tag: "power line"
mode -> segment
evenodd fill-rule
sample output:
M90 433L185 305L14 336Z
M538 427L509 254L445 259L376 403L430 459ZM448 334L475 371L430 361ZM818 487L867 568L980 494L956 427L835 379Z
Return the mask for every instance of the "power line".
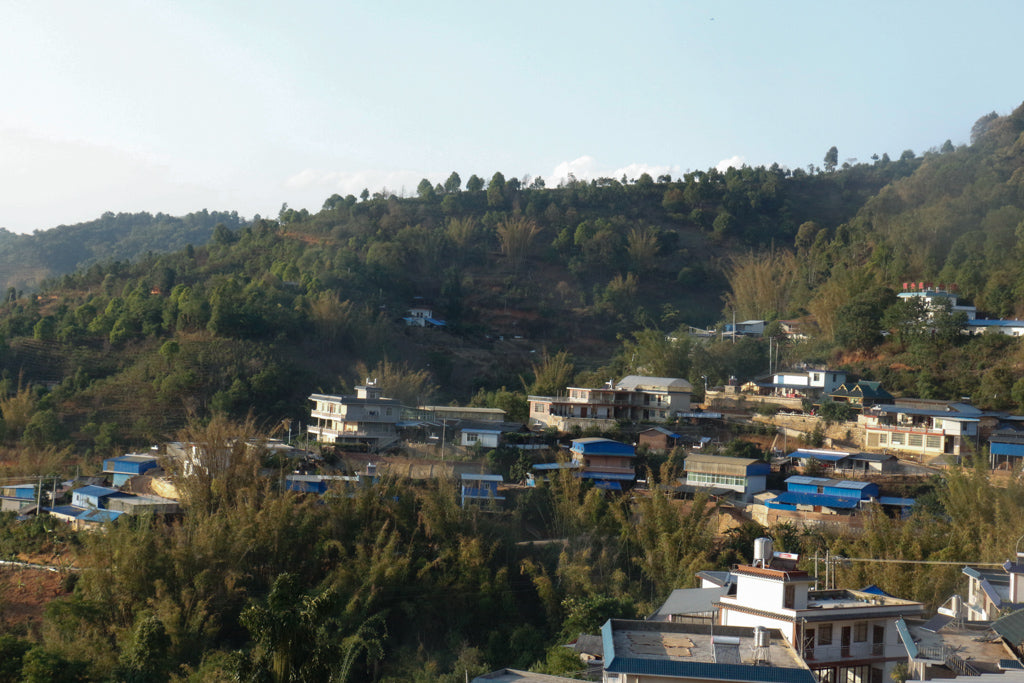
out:
M959 561L914 560L912 560L868 558L851 558L843 556L832 556L829 560L835 563L840 563L848 561L855 562L887 563L906 564L945 565L969 566L1002 567L1004 563L994 563ZM821 559L825 562L825 557Z

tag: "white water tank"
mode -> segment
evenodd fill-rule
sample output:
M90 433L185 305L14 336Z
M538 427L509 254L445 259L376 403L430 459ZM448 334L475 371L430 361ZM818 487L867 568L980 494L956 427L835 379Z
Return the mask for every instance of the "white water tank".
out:
M951 606L950 608L954 619L960 619L962 616L962 604L960 596L956 594L954 594L951 599Z
M760 648L768 648L770 645L770 635L768 630L761 626L755 627L754 635L755 647Z
M771 538L765 537L755 538L754 547L754 566L767 567L770 563L773 556L773 542Z

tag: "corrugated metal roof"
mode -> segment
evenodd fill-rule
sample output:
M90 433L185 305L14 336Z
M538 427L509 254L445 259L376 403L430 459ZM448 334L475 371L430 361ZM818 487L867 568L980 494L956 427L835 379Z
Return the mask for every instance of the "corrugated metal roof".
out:
M463 473L460 478L464 481L478 481L499 482L503 482L504 480L502 475L486 474L477 474Z
M608 473L596 471L592 471L590 472L583 472L580 476L584 479L627 481L631 481L635 479L635 474L623 473Z
M1018 610L993 622L990 627L999 635L1005 639L1015 647L1019 647L1024 640L1024 610Z
M828 486L832 488L858 490L863 490L875 485L873 483L847 480L833 480Z
M833 480L825 478L812 477L800 475L795 475L788 477L785 481L785 483L789 484L791 483L805 485L825 485L831 483Z
M790 457L801 459L813 459L828 462L837 462L842 460L849 456L849 453L836 451L824 451L799 449L790 454Z
M840 509L853 509L857 508L859 504L859 500L852 498L846 498L822 494L788 491L781 494L770 502L788 505L800 505L819 506Z
M76 519L80 521L87 522L102 523L112 521L116 519L125 513L118 511L102 509L89 509L78 515Z
M116 489L92 485L87 485L72 492L82 495L87 496L103 497L119 493L120 492Z
M880 496L877 501L882 505L888 505L904 507L912 507L917 501L913 498L907 498L887 496Z
M675 614L696 614L715 611L713 603L723 596L728 595L730 590L730 586L720 586L722 587L682 589L673 590L663 605L655 612L655 616L665 617Z

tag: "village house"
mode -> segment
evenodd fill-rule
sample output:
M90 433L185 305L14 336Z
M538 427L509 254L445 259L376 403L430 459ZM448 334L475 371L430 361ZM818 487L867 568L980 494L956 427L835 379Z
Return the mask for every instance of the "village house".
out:
M381 392L375 381L367 380L365 384L356 386L356 396L346 396L313 394L308 398L315 404L310 417L316 424L311 423L307 430L311 436L322 443L343 445L349 447L361 447L371 451L376 451L391 445L398 440L396 427L401 415L401 404L395 399L382 397Z
M861 380L854 383L844 383L832 391L827 393L828 398L835 402L844 403L862 409L881 404L892 404L895 400L891 394L881 387L881 382Z
M962 604L966 621L992 621L1009 612L1024 608L1024 553L1018 552L1013 560L1008 560L997 570L986 568L964 567L962 572L968 579L967 599Z
M103 472L111 477L111 482L114 487L118 488L122 486L131 478L145 473L158 467L158 457L150 454L142 454L130 453L116 457L103 460L104 467Z
M500 475L472 473L462 473L461 478L461 486L460 499L462 507L466 506L467 502L478 502L501 501L506 500L504 496L499 495L498 486L504 482L504 478Z
M999 430L989 435L989 468L994 471L1007 470L1018 470L1024 459L1024 432L1013 430Z
M604 438L591 437L572 440L570 450L572 462L576 467L579 477L592 480L597 487L609 489L619 490L635 481L635 451L633 446Z
M755 542L755 560L753 565L736 567L733 571L737 585L735 596L723 596L718 601L720 624L727 626L761 627L778 630L787 641L793 644L819 681L877 683L888 683L895 664L906 660L907 654L895 624L896 618L922 615L924 608L922 603L861 591L841 589L812 590L817 578L796 567L797 557L773 553L771 539L763 538Z
M37 495L37 483L24 483L6 484L0 487L0 511L5 512L13 512L18 513L36 503Z
M762 460L717 455L699 454L689 454L684 463L686 475L684 485L692 490L708 490L714 493L735 492L742 501L749 502L755 494L766 490L767 475L772 471L770 464Z
M811 670L779 629L758 627L611 619L602 626L601 633L603 647L603 683L664 683L668 681L691 681L751 683L785 682L790 683L818 683Z
M846 381L846 373L824 369L780 371L762 379L757 380L745 386L759 395L781 398L792 398L818 400L834 391Z
M924 457L936 457L942 455L959 456L965 452L967 439L976 443L978 438L978 427L983 412L965 403L949 403L941 406L921 407L897 403L892 405L874 405L858 417L858 421L864 428L864 449L871 451L892 451Z
M571 427L608 429L620 422L663 421L676 418L677 413L689 413L692 387L686 379L651 377L630 375L615 383L610 381L600 388L568 387L565 396L529 396L529 427L535 429L552 428L567 432Z
M895 470L898 461L896 457L890 454L855 452L802 448L789 453L788 457L802 467L808 467L812 462L838 472L854 474L878 474L889 473Z
M680 434L672 431L660 426L655 426L639 432L637 436L638 446L645 446L652 451L662 452L670 450L678 445L681 438Z

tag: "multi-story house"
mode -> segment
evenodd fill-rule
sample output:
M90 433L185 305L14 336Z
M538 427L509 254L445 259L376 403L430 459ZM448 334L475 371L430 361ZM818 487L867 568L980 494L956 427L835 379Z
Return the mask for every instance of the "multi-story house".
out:
M530 409L529 424L531 428L551 427L565 432L573 426L609 428L620 422L661 421L674 418L677 413L689 411L692 386L687 380L679 378L663 378L630 375L615 383L609 382L600 388L568 387L565 396L529 396Z
M758 393L764 395L782 398L804 398L817 399L830 394L841 386L846 380L847 375L843 372L823 369L780 371L753 383Z
M908 657L895 624L897 618L920 615L924 608L922 603L854 590L814 590L815 577L802 570L794 569L795 561L784 565L772 560L769 539L758 539L758 544L770 548L767 552L762 551L753 566L740 566L733 570L737 588L735 596L724 596L718 599L719 621L724 626L762 627L779 631L798 651L816 675L819 681L833 683L856 681L864 683L884 683L889 680L893 667Z
M978 426L982 416L981 411L969 405L961 403L950 403L943 406L919 407L902 404L874 405L857 418L864 428L864 449L869 450L885 450L931 457L944 454L958 456L965 452L966 439L976 442L978 438Z
M962 606L963 614L952 614L954 618L963 616L968 621L992 621L1008 613L1024 608L1024 553L1018 552L1013 560L1006 561L1002 566L1002 571L969 567L964 567L962 571L968 578L967 600Z
M356 396L344 396L313 394L308 398L316 404L311 412L312 423L308 428L308 433L323 443L340 444L348 446L362 446L370 450L381 450L398 440L396 427L401 414L401 403L396 399L382 397L380 388L372 381L368 380L364 385L356 386Z

